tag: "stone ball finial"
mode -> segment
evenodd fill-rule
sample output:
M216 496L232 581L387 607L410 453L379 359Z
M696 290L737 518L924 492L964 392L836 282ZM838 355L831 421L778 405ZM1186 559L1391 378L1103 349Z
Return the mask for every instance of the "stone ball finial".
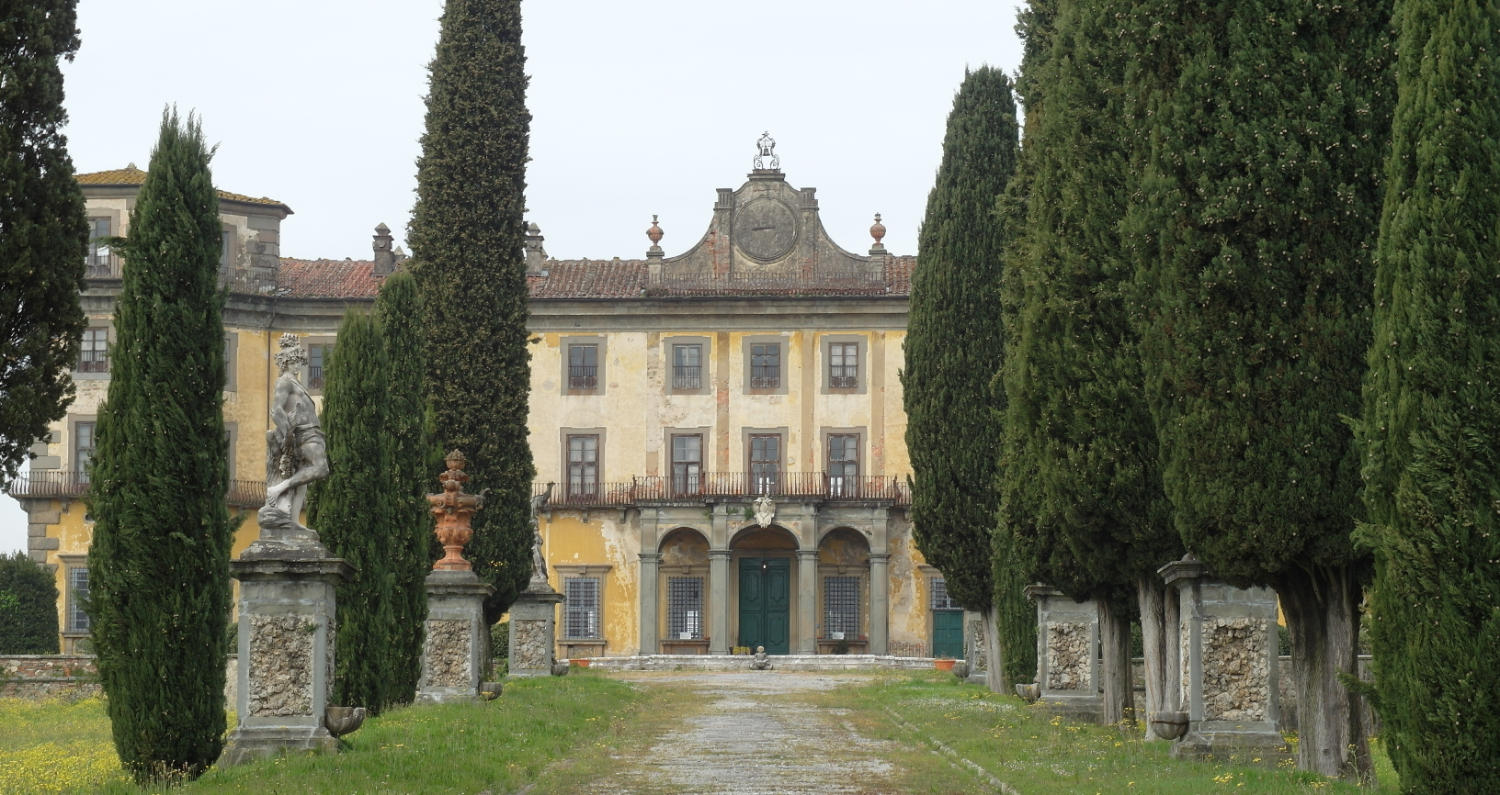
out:
M389 235L390 231L389 227L383 222L379 222L375 228L376 234L384 236L385 235Z
M870 232L877 246L882 245L882 240L886 233L886 228L881 221L882 217L880 213L876 212L874 216L874 223L870 228Z
M653 214L651 227L647 230L646 234L651 241L653 246L657 246L664 235L664 231L659 227L658 220L658 215Z

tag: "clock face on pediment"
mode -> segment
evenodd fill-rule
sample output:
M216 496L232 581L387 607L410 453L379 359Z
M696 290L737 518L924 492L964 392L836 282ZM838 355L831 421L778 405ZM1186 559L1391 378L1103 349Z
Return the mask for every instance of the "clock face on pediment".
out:
M779 200L762 197L751 200L737 210L734 219L734 241L740 249L754 258L762 260L775 260L790 251L797 237L797 218L792 209Z

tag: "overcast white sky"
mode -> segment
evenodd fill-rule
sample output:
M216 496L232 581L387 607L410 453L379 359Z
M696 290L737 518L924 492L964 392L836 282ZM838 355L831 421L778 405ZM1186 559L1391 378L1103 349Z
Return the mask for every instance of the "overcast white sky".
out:
M770 131L790 184L817 188L823 220L835 242L854 252L867 251L873 213L882 212L890 251L915 255L917 230L939 158L946 117L966 66L993 65L1014 74L1021 55L1014 29L1017 0L766 0L726 3L697 0L524 0L522 7L532 121L527 195L528 218L541 226L548 255L561 258L642 258L652 214L659 214L667 256L683 253L704 234L718 187L738 188L750 169L760 132ZM220 189L280 200L295 211L282 225L282 256L369 259L372 227L385 221L402 245L413 199L428 73L442 0L132 0L79 0L80 51L64 68L70 152L79 173L147 164L165 104L199 113L208 139L219 145L212 167ZM24 516L11 498L0 496L0 552L25 547Z

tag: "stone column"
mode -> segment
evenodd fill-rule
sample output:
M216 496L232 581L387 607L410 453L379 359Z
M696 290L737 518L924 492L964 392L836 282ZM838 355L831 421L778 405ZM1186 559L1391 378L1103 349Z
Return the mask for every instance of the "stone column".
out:
M639 581L640 603L639 653L643 655L659 653L658 568L661 554L654 552L640 552L639 557Z
M566 599L546 584L533 581L526 591L522 592L510 609L509 650L509 676L516 677L546 676L551 674L555 656L556 606Z
M1277 726L1279 715L1277 673L1276 594L1269 588L1238 589L1214 578L1205 565L1190 554L1159 569L1160 576L1179 593L1179 653L1181 700L1189 719L1186 735L1172 746L1173 757L1221 757L1248 750L1271 754L1285 747Z
M1102 699L1099 692L1099 611L1096 601L1077 602L1056 589L1039 584L1026 587L1026 594L1036 602L1038 619L1038 683L1041 697L1049 710L1075 719L1097 721L1102 711Z
M809 655L816 653L816 619L818 610L817 599L817 550L799 549L797 553L798 565L798 632L795 653Z
M888 553L870 553L870 616L868 653L880 655L888 654L889 592Z
M240 583L236 696L238 724L229 737L221 763L231 765L293 751L336 751L337 739L324 727L333 679L336 630L335 587L353 574L353 568L342 559L332 558L316 541L302 549L282 544L256 542L229 566Z
M420 703L442 703L479 700L480 687L489 671L485 669L490 658L486 644L489 638L483 615L483 600L495 590L489 584L481 582L472 571L450 570L434 570L425 579L428 606L421 673L416 700Z
M710 591L709 608L710 654L727 654L730 650L728 634L729 620L729 566L731 549L712 549L708 552L710 568Z

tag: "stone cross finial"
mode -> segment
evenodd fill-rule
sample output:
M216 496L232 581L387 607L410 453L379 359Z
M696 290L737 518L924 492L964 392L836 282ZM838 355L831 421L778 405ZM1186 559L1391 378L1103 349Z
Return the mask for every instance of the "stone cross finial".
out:
M440 571L472 571L472 564L462 557L462 548L473 538L472 515L483 507L483 496L466 493L462 485L470 478L463 470L467 462L462 452L455 449L444 458L448 469L439 476L444 492L426 495L436 520L435 534L445 551L445 556L434 564L433 569Z

